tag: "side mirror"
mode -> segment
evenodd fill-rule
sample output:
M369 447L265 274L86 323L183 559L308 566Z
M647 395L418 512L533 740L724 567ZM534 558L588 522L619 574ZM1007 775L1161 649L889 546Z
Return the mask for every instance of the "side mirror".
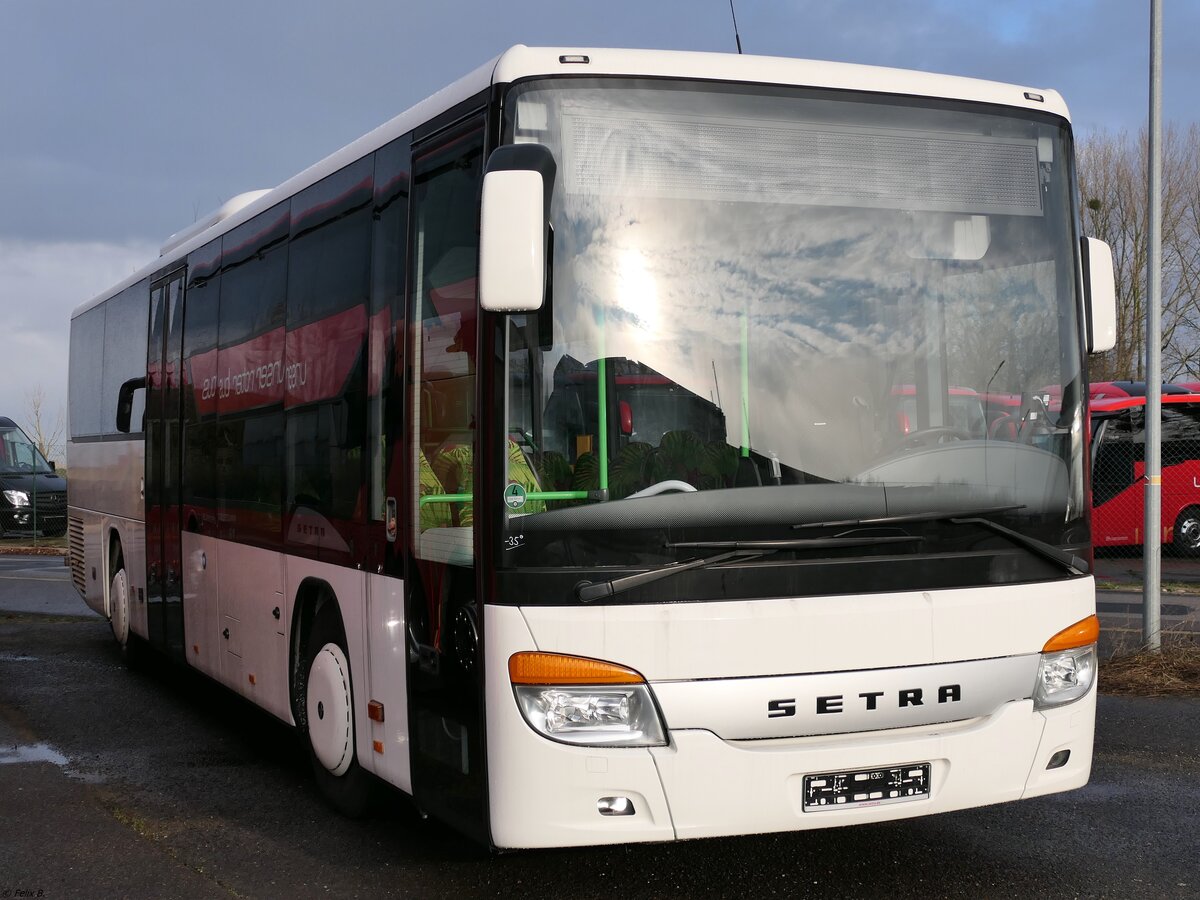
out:
M518 144L499 147L490 155L483 181L481 209L479 297L482 309L498 312L531 312L542 308L546 292L546 262L549 257L549 216L556 166L551 150L540 144Z
M1111 249L1106 243L1094 238L1083 238L1081 244L1088 316L1087 331L1087 348L1089 353L1100 353L1113 349L1116 341L1116 299L1115 280Z
M118 432L129 433L132 414L134 394L136 390L144 389L146 385L145 376L131 379L123 383L119 389L116 418L116 428Z

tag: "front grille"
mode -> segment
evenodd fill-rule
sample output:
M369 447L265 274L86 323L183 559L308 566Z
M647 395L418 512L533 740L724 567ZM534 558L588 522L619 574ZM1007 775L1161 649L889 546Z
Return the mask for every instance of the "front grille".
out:
M31 498L35 504L39 516L50 515L61 515L65 513L67 505L67 496L65 491L46 491L32 494Z
M69 548L69 556L72 580L81 596L85 596L86 588L84 553L84 528L82 520L73 516L68 518Z

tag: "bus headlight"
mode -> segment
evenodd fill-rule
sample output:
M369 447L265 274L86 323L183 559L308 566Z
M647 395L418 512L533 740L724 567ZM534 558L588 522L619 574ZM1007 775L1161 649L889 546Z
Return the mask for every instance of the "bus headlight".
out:
M3 494L6 500L14 507L27 507L30 503L30 498L28 492L17 490L4 490Z
M666 744L665 730L649 687L640 674L628 668L597 660L544 653L519 653L510 658L509 668L515 696L523 717L534 730L552 740L584 746L632 747L661 746Z
M1036 710L1061 705L1077 700L1087 694L1095 680L1096 668L1096 654L1095 645L1060 652L1042 655L1034 697Z
M1063 630L1049 640L1043 648L1033 695L1036 710L1063 705L1082 698L1090 691L1096 679L1097 664L1096 648L1099 632L1098 618L1093 615Z

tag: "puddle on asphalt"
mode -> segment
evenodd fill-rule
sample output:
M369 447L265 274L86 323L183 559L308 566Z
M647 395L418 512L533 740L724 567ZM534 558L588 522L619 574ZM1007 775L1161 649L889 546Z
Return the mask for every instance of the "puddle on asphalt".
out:
M0 747L0 765L10 764L48 762L61 767L67 766L69 760L48 744L40 743L39 744L11 747Z

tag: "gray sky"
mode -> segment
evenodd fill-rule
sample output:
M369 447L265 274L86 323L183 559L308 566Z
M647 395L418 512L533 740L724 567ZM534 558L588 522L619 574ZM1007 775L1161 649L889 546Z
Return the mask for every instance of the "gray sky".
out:
M51 416L66 405L67 324L71 310L154 257L163 239L242 191L273 186L515 44L733 51L728 0L610 0L582 3L565 0L448 0L425 4L378 0L212 0L188 4L146 0L0 0L0 229L0 304L7 339L0 355L0 413L24 422L28 391L41 385ZM749 53L888 65L1056 88L1070 105L1077 131L1138 129L1146 120L1149 0L735 0L743 47ZM1199 0L1165 0L1165 119L1186 124L1200 120Z

